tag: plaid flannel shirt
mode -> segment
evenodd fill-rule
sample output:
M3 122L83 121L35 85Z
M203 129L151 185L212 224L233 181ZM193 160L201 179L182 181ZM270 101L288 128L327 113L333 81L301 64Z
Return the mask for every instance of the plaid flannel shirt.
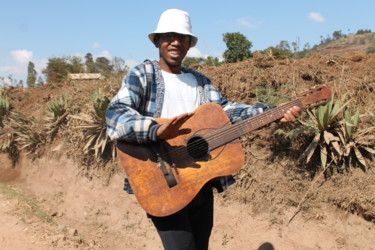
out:
M110 102L106 114L108 135L113 140L123 140L131 142L145 143L157 140L156 133L158 126L154 118L160 117L163 105L164 95L164 82L160 68L157 61L147 61L133 68L124 79L120 89ZM227 101L215 88L207 77L197 71L183 67L181 70L186 73L190 73L194 75L198 84L199 105L210 102L221 105L231 121L233 123L259 114L268 108L265 104L257 103L253 106L241 104L235 102ZM216 186L220 192L235 182L232 176L218 178L220 184ZM125 177L125 188L130 194L132 192Z

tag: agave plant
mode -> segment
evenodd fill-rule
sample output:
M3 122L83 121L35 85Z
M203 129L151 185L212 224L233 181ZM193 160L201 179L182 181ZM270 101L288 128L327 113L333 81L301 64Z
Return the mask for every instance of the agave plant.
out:
M85 154L90 154L90 152L94 152L96 159L98 159L103 156L104 152L108 149L111 151L112 159L116 158L115 157L115 149L114 144L109 138L106 131L106 120L105 115L108 105L110 101L103 93L101 89L100 89L89 97L91 101L93 110L89 115L87 114L72 115L71 117L77 119L81 121L81 125L77 126L78 128L82 128L84 132L82 140L86 143L83 148Z
M6 89L2 88L0 90L0 125L3 119L8 113L10 109L10 104L7 97L6 93Z
M53 100L47 104L47 108L48 114L46 118L45 119L47 122L46 128L47 130L47 134L49 134L52 140L55 137L60 127L64 125L67 121L67 98L63 96L62 96L58 98L54 100Z
M25 150L27 154L33 154L39 156L41 152L43 146L46 142L46 137L42 128L38 127L43 123L39 121L34 117L29 120L23 118L20 114L14 113L10 118L11 122L16 129L15 136L15 140L20 147L20 150Z
M315 134L314 138L302 156L307 158L306 162L309 162L316 151L319 151L320 159L322 167L325 168L329 159L337 163L341 160L342 152L340 144L340 138L337 133L336 129L339 125L339 121L338 117L341 111L346 107L349 102L343 104L339 101L335 103L333 99L325 105L319 107L307 112L315 124Z
M343 157L345 165L349 167L358 165L358 162L365 170L367 166L366 162L361 152L361 151L365 151L371 154L375 154L374 146L375 147L373 131L375 130L375 126L368 127L358 132L358 126L359 114L358 110L354 115L351 115L349 110L346 109L344 119L341 121L339 131L340 140L344 148Z
M1 129L0 132L0 152L4 152L8 154L9 158L15 163L19 157L19 152L15 138L16 138L15 131L7 122Z

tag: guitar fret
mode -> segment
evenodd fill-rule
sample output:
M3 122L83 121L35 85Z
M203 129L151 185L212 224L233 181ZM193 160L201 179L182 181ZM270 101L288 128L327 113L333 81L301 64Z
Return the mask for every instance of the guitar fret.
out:
M272 115L274 121L275 120L277 119L275 114L274 113L274 109L270 109L270 110L272 114L271 117Z

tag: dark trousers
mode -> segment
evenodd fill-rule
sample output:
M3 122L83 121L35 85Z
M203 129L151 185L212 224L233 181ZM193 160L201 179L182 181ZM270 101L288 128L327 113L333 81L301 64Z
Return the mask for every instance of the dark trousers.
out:
M210 184L206 184L200 191L190 204L188 204L185 208L174 214L164 217L156 217L149 215L148 216L154 224L162 241L163 245L166 250L208 250L209 240L213 224L213 192Z

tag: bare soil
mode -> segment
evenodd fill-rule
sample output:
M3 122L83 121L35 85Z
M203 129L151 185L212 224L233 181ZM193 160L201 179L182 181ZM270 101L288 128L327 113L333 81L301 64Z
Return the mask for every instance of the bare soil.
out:
M162 249L158 235L133 196L128 195L121 190L122 174L115 174L108 183L99 175L88 178L77 172L78 166L64 157L57 159L44 158L32 161L24 157L15 168L0 166L1 182L24 194L38 204L39 208L52 217L51 222L26 212L27 204L16 198L10 199L3 195L0 196L0 234L1 238L0 249L158 249ZM216 195L215 224L211 239L210 249L374 249L375 243L374 235L375 225L359 216L339 209L332 205L322 204L319 211L309 212L309 216L298 214L289 225L287 222L294 213L293 207L284 207L282 212L266 213L253 212L262 207L261 201L245 203L234 200L229 201L221 195ZM274 191L282 197L287 190ZM7 159L2 154L1 161L6 163ZM261 247L272 246L268 248Z
M209 249L375 249L375 166L372 158L368 158L366 171L358 168L339 174L321 174L321 170L310 171L313 166L307 166L298 158L307 142L288 142L273 133L280 125L276 125L255 132L241 138L246 156L246 165L236 176L237 183L221 194L215 194L215 220ZM0 249L162 249L158 235L133 196L122 191L122 171L116 162L88 166L77 160L80 153L67 142L64 130L53 142L44 148L44 153L35 159L22 153L15 166L5 153L0 153ZM315 85L324 84L333 89L338 96L351 95L350 108L361 111L361 127L374 126L375 100L374 96L375 80L375 56L359 54L339 58L316 56L308 59L275 61L270 57L256 55L254 59L241 63L201 69L212 81L228 100L250 103L258 101L270 101L270 95L261 95L261 90L271 86L277 90L276 96L287 100L295 98L298 94ZM28 117L43 117L48 101L65 93L72 96L74 106L71 110L84 113L88 98L94 89L103 87L110 97L116 92L120 84L118 78L114 83L90 82L73 82L58 84L50 84L30 89L10 89L9 94L13 108Z

